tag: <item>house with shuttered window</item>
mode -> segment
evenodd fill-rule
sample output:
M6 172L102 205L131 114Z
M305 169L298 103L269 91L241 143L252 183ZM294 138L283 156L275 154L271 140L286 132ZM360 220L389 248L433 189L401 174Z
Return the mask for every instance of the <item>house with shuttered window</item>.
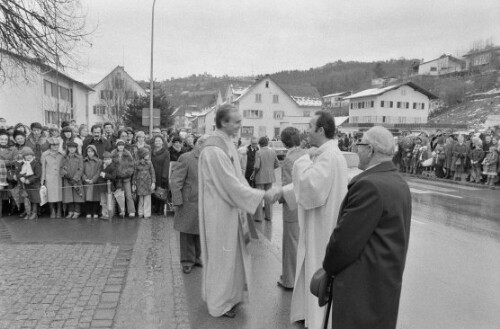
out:
M435 95L412 82L409 82L380 88L376 88L364 90L347 97L343 99L349 100L349 124L355 124L363 123L384 124L422 124L427 123L431 101L438 99Z
M129 103L137 96L146 96L146 91L125 71L123 66L118 66L92 87L95 91L90 100L91 104L91 108L88 119L91 125L98 123L103 123L109 121L115 124L121 121L124 111Z
M310 120L314 113L322 108L322 99L317 89L310 85L295 85L281 84L274 81L271 77L266 75L248 88L237 98L232 103L238 107L243 117L241 133L241 137L244 142L253 136L260 137L266 136L272 139L278 137L283 129L290 126L298 128L301 132L307 130Z
M20 122L28 125L33 122L38 122L44 125L57 124L61 121L75 119L79 123L85 123L85 118L89 110L89 100L94 90L85 84L74 79L60 69L58 70L37 59L24 57L12 53L0 48L0 62L3 70L8 74L8 78L0 83L0 116L6 119L9 125L14 125ZM19 68L14 59L20 60L26 64L24 68Z

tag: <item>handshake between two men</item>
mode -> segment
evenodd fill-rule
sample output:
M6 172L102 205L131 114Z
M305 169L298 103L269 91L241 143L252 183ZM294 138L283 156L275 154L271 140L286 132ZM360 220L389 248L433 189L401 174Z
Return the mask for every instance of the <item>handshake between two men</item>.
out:
M274 203L282 198L283 194L283 190L281 186L275 186L265 192L264 197L264 201L268 203Z

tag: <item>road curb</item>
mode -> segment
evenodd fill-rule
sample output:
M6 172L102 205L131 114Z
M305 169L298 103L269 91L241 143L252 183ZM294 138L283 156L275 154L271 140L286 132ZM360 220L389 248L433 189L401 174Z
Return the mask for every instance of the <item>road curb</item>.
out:
M462 182L445 179L440 178L417 175L413 174L401 173L404 177L409 177L430 181L434 181L453 184L455 185L459 185L478 188L494 190L500 190L500 186L492 186L467 182Z

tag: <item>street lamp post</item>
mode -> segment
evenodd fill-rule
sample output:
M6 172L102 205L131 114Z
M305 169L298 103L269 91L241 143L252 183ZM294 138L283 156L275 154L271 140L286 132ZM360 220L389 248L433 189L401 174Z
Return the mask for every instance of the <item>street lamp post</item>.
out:
M154 34L154 11L156 0L153 1L152 12L152 19L151 40L151 57L150 78L150 134L152 134L153 128L153 91L154 87L153 78L153 56Z

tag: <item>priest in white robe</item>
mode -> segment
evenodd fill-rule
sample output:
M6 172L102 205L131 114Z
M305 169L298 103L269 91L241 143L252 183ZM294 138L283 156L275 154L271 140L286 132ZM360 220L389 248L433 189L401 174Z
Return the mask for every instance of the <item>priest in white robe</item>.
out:
M338 213L343 199L347 192L348 176L346 161L338 147L337 142L333 139L335 135L335 125L333 117L325 112L319 112L310 120L308 137L311 145L317 147L295 161L292 173L292 183L283 188L283 197L291 209L298 206L299 235L295 281L291 305L291 322L305 320L305 327L312 329L320 329L323 320L324 308L320 308L316 297L310 293L309 287L311 279L315 271L322 267L323 256L330 236L336 225Z
M231 139L240 130L241 122L241 114L234 106L225 104L218 109L216 115L216 131L206 142L199 161L199 204L200 238L201 243L203 267L202 288L202 298L206 302L210 315L216 317L225 316L230 318L235 316L234 307L245 299L245 290L249 290L250 256L247 249L247 244L250 240L246 213L254 214L264 198L271 200L269 196L273 191L266 192L261 190L251 188L244 177L241 168L238 152Z

